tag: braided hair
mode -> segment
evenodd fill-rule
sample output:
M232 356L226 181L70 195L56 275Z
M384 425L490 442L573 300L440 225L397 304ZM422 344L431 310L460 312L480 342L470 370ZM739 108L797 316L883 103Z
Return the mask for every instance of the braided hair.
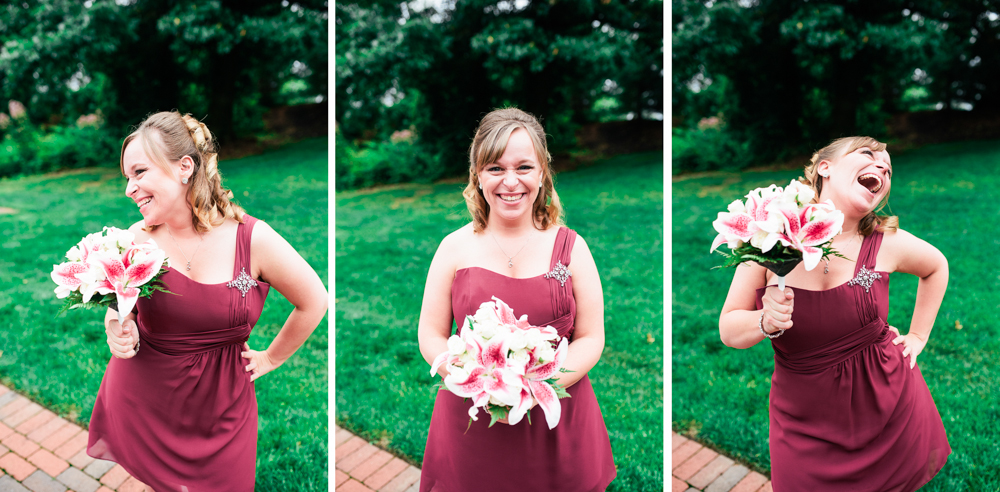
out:
M171 163L189 155L194 164L187 197L192 210L192 223L198 232L209 232L230 217L242 223L245 211L232 201L233 193L222 186L222 176L218 169L218 156L213 136L205 124L190 115L174 111L157 113L147 117L123 142L121 165L124 174L124 152L129 143L138 138L142 143L144 151L165 171L172 174ZM153 230L156 226L147 226L147 230ZM155 133L160 139L151 138Z

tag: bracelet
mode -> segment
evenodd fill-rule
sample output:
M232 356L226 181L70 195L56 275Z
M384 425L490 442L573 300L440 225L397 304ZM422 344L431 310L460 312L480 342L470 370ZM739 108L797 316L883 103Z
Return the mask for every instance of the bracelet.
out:
M786 330L784 329L779 329L777 332L771 333L766 332L763 328L762 322L764 315L763 310L759 319L758 326L761 333L766 337L770 339L776 338L782 335Z

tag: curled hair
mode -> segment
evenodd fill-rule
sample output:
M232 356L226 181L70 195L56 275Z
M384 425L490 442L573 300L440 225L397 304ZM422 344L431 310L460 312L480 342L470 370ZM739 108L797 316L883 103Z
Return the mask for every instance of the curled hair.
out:
M490 208L479 186L479 174L486 165L496 162L505 151L511 134L518 128L525 129L533 145L541 172L542 185L532 207L533 223L538 230L545 230L554 225L563 225L563 211L555 189L550 155L548 151L544 129L534 116L516 108L511 107L493 110L482 119L477 129L470 148L469 182L463 192L469 212L472 216L474 232L482 232L487 226Z
M823 187L823 181L818 174L818 165L824 161L832 162L837 159L865 146L875 152L880 152L886 150L886 144L866 136L854 136L837 139L812 155L810 164L805 165L803 182L814 189L816 196L815 201L819 200ZM898 229L898 217L879 214L888 202L888 192L879 205L860 220L857 230L865 237L876 231L894 231Z
M222 176L218 169L218 157L213 136L205 125L190 115L174 111L157 113L147 117L123 142L120 166L124 174L124 152L129 143L137 139L142 143L145 153L163 170L172 175L171 163L189 155L194 164L187 198L192 210L192 223L197 231L205 233L222 224L230 216L242 224L244 212L241 207L232 202L233 192L222 187ZM152 135L159 135L161 144ZM157 226L151 225L146 230L153 230Z

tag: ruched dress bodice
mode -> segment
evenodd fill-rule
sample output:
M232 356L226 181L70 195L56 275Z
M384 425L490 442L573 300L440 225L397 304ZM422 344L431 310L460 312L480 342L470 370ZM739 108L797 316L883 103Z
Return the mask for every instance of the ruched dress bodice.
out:
M883 233L875 233L864 238L852 281L821 292L791 287L795 295L792 329L772 341L775 364L770 396L770 445L773 489L777 491L915 491L941 470L950 451L943 425L918 366L910 370L909 359L902 356L903 345L892 345L893 334L887 324L889 273L873 271ZM757 290L757 309L762 308L763 288Z
M489 416L481 413L479 419L469 424L469 402L445 390L438 391L424 456L420 486L421 492L506 492L516 490L534 490L550 492L602 492L616 475L608 434L588 376L567 389L572 398L559 400L562 407L560 423L553 429L548 429L541 407L530 409L530 425L527 418L515 425L497 424L489 428ZM466 316L474 314L481 304L497 297L509 305L517 317L525 315L531 325L555 327L560 336L572 337L575 325L576 307L571 277L553 275L560 265L570 267L571 253L577 233L562 227L558 232L550 265L550 274L527 278L512 278L477 266L456 271L452 287L452 313L460 330Z
M247 215L237 229L236 256L232 281L215 284L199 283L170 268L161 279L170 293L158 292L137 302L136 308L141 350L132 359L110 359L91 418L88 455L120 463L130 474L160 492L249 491L254 489L257 428L257 401L241 352L262 310L270 285L250 277L250 241L255 219Z

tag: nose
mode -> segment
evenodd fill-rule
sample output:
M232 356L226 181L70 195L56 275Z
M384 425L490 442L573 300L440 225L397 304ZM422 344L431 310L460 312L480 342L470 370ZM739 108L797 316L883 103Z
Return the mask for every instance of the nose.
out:
M126 193L126 196L131 197L136 193L138 189L138 185L134 183L133 179L129 178L127 182L125 193Z
M512 174L506 174L503 180L503 184L508 187L512 188L516 187L518 181L516 175Z

